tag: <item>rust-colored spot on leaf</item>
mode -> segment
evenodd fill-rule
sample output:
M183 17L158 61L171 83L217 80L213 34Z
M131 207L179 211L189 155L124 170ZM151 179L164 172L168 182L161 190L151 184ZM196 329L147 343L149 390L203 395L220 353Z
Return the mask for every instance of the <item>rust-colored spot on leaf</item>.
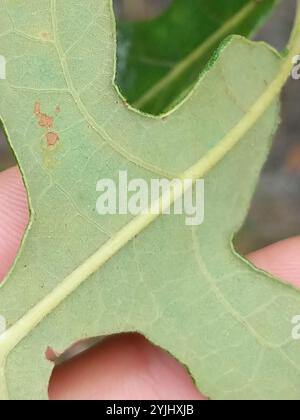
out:
M41 32L40 32L39 36L44 40L45 40L45 41L50 39L50 33L45 31Z
M59 141L59 135L55 132L53 131L54 121L54 117L49 116L41 111L41 106L40 102L36 102L34 106L34 113L37 119L39 126L44 128L46 132L45 135L46 142L48 147L51 148L55 146L56 146ZM58 114L61 110L59 105L57 105L54 112Z
M37 102L35 103L34 112L35 114L39 124L42 127L48 128L48 129L53 127L53 118L44 113L41 112L41 106L39 102Z
M53 132L48 132L46 136L47 140L47 145L50 147L54 146L58 143L59 139L59 137L57 133Z

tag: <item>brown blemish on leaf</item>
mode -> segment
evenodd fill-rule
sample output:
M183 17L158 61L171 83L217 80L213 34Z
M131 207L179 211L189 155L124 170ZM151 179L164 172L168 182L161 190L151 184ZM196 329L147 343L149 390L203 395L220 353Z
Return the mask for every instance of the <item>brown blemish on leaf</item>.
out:
M59 141L59 137L57 133L53 132L48 132L46 136L47 141L47 145L50 147L51 147L55 146L58 142Z
M58 144L59 140L59 135L55 132L53 131L54 121L54 117L52 117L42 112L41 111L41 106L40 102L36 102L34 106L34 113L37 119L39 126L45 128L46 130L45 137L48 148L52 148ZM61 110L59 105L57 105L55 109L55 113L58 114Z
M49 40L50 38L50 33L45 31L44 32L40 32L39 37L43 39L44 40Z
M39 102L37 102L35 103L34 112L35 114L37 119L40 126L49 129L53 127L53 117L49 116L46 114L41 112L41 106Z

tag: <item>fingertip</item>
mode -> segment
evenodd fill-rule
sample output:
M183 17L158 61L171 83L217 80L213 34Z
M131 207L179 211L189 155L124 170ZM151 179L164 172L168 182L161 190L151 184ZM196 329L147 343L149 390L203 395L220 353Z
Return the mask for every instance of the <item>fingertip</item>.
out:
M14 167L0 173L0 281L3 279L12 265L19 248L23 236L29 219L29 213L28 209L27 196L22 177L18 168Z
M251 253L248 258L256 267L269 273L276 277L288 282L296 287L300 287L300 236L281 241L258 251Z
M150 343L143 337L137 334L123 334L109 337L101 344L77 358L55 369L49 388L49 397L53 400L146 400L152 399L161 400L173 399L174 400L203 399L197 390L191 378L183 366L163 350Z

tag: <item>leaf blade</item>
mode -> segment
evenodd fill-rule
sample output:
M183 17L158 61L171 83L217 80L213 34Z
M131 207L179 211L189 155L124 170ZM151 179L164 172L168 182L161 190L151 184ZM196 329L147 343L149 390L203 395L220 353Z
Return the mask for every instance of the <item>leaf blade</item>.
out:
M204 391L218 399L226 394L224 384L213 384L210 378L211 362L203 366L201 359L211 352L212 343L207 343L204 349L201 339L208 331L203 322L200 302L209 307L212 320L219 317L219 297L208 289L215 305L203 292L208 275L198 276L199 260L194 256L196 246L201 246L201 254L211 270L215 262L210 256L212 248L202 241L203 236L214 242L213 250L219 257L220 272L214 276L219 284L225 266L234 268L234 273L242 272L245 279L249 277L248 288L264 305L270 298L270 294L291 300L287 310L299 307L299 293L251 269L233 256L228 239L243 219L262 164L266 156L277 118L277 106L273 105L254 128L224 161L214 167L209 176L209 216L207 224L197 231L196 245L190 230L185 229L184 223L177 225L173 218L160 218L132 242L113 259L70 296L23 339L7 357L6 373L10 398L41 398L46 396L45 383L52 367L44 358L45 347L49 345L62 350L78 338L135 329L142 332L155 342L169 350L182 361L189 365L197 381L205 377ZM93 165L88 166L90 173L85 174L86 162L83 158L79 165L74 154L58 149L59 165L51 160L53 154L45 155L38 130L28 149L23 151L21 160L30 191L35 213L30 231L10 278L1 289L0 306L11 327L31 307L54 290L71 267L78 267L78 261L84 261L89 252L108 240L89 212L84 216L84 208L90 204L90 195L83 203L79 199L87 184L79 188L85 177L95 186L98 170L96 163L103 163L105 145L101 150L101 155L92 156ZM187 108L194 119L197 114L199 129L213 108L217 115L223 115L225 127L219 126L219 137L242 118L243 113L236 102L244 85L236 83L233 56L242 57L247 73L255 85L242 99L249 109L265 88L265 75L271 79L277 74L279 63L278 55L264 45L252 44L235 37L223 50L213 68L205 74L196 91L176 112L172 113L168 125L164 120L148 119L124 108L121 115L125 112L127 122L132 123L131 116L138 126L143 121L143 131L149 126L157 134L156 124L163 125L162 133L172 133L176 141L178 126L173 126L172 118L178 118L181 124ZM223 313L225 320L221 328L235 331L234 335L217 335L215 329L209 332L215 350L223 337L226 346L233 337L237 343L244 337L243 350L250 346L254 355L258 352L257 338L249 337L243 322L232 322L232 314ZM99 137L94 138L88 124L77 124L74 132L72 122L70 133L76 147L79 138L85 140L79 151L94 151ZM239 356L242 367L234 383L244 382L244 391L239 388L230 391L236 397L247 391L248 352ZM200 119L201 112L208 98L202 92L210 92L217 80L223 87L222 100L216 100ZM20 93L19 89L11 88L9 96L5 86L7 101L18 93L19 100L26 105L35 103L37 92ZM74 99L66 96L62 108L68 109L67 122L74 121ZM259 58L264 60L266 67L259 80L251 67ZM228 185L235 181L237 195L230 196L229 191L219 181L226 173ZM228 219L239 202L236 218L220 228L214 221L220 221L225 214ZM7 122L11 133L11 119L16 115L9 109L1 107L1 117ZM272 344L274 352L268 362L280 359L280 366L285 366L274 346L283 338L275 335ZM299 378L288 368L290 376L286 392L294 393L293 382L298 384ZM255 328L270 340L276 330L264 331L258 320L254 318ZM281 389L273 390L271 395L267 384L260 383L261 395L277 396ZM225 366L221 363L213 372L214 380L220 382ZM108 149L113 155L113 174L117 173L120 164L119 155ZM109 2L105 2L105 8L99 16L101 24L111 12ZM74 237L89 239L79 249L76 241L69 243L70 231ZM125 219L113 226L107 218L105 228L112 227L115 231L129 222ZM235 113L235 121L215 110L228 108ZM131 168L132 162L126 162L135 178L141 175L138 164ZM197 359L184 344L190 342L200 352ZM57 103L57 94L47 93L50 107ZM14 132L14 146L20 156L20 137ZM181 329L186 319L194 326L191 331ZM257 302L249 302L244 298L249 314ZM207 153L213 146L209 138L202 153ZM61 131L61 140L65 143L70 139ZM111 51L113 36L107 44L107 53ZM110 84L109 94L115 101L115 94ZM29 120L32 108L24 106ZM41 370L32 369L32 358ZM17 297L23 308L12 304ZM252 177L246 176L251 168L256 174ZM68 27L65 16L60 28ZM65 176L74 165L70 180ZM102 175L111 175L105 165ZM172 286L163 284L165 278L172 282ZM120 268L126 266L127 278ZM222 287L225 295L227 283L223 282ZM180 334L171 334L175 326ZM170 169L173 163L171 157L167 164ZM157 250L150 260L151 249ZM56 5L63 7L65 3L58 1ZM224 77L219 81L220 68ZM91 7L100 3L90 1ZM180 165L189 163L187 157ZM175 254L177 262L175 268L173 260ZM118 120L115 112L113 124ZM82 15L79 7L76 16ZM199 311L191 312L196 305ZM153 153L147 153L149 161ZM22 380L14 380L17 374ZM232 91L228 96L228 85ZM233 299L237 294L225 298ZM33 117L32 126L37 123ZM24 267L29 260L30 267ZM37 152L33 156L31 148ZM41 239L44 246L40 250ZM101 55L98 60L105 61ZM228 206L221 205L224 200ZM164 333L167 326L169 334ZM95 307L99 313L95 316ZM160 242L156 245L159 234ZM258 139L257 132L263 140ZM170 243L174 244L170 251Z

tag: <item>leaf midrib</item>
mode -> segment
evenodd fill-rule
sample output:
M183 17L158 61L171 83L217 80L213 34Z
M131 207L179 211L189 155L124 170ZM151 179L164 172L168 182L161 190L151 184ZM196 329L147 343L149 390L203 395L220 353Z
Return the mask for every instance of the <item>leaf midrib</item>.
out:
M51 292L31 309L2 335L0 337L0 390L5 397L5 378L4 371L7 357L12 350L37 326L71 294L93 274L97 271L129 242L144 230L163 213L164 209L162 204L167 202L163 194L159 201L161 209L160 214L145 214L137 216L102 246L96 252L69 275ZM289 46L290 50L276 76L265 91L245 115L218 144L194 165L181 175L181 179L191 179L195 181L203 176L226 156L229 151L235 146L259 119L269 107L278 95L289 76L292 66L292 58L297 54L300 47L300 0L298 0L298 6L294 29ZM185 190L178 185L172 197L173 203L184 194ZM56 0L52 0L52 5L55 5ZM287 357L288 362L292 361Z

